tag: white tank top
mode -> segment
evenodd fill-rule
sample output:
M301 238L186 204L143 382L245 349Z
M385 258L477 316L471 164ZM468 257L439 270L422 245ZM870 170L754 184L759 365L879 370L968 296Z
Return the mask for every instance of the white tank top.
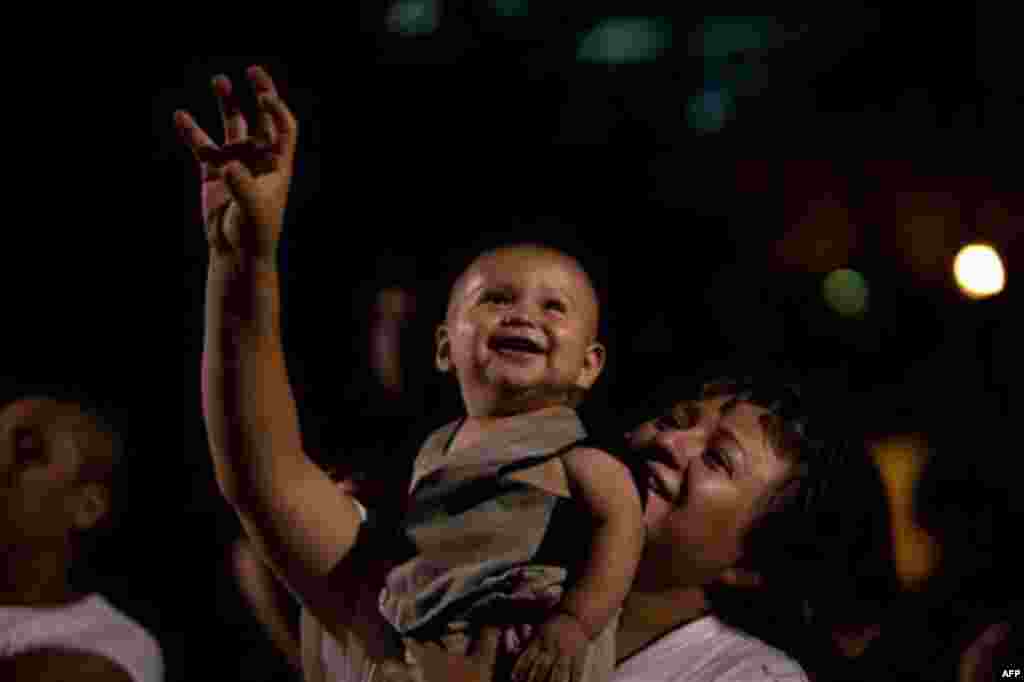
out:
M135 682L162 682L164 675L163 657L159 644L142 626L119 611L100 595L92 594L68 606L52 608L14 607L0 606L0 658L42 649L59 649L99 655L112 661L125 670Z

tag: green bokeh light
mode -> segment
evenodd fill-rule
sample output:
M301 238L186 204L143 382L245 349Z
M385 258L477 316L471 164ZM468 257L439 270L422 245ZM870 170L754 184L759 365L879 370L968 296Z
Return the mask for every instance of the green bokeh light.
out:
M774 46L780 33L780 28L773 17L726 17L710 17L690 36L689 45L690 53L708 58L727 57L738 52L761 49Z
M653 61L662 52L671 46L671 26L665 21L649 18L620 18L607 18L582 37L577 55L579 61L586 62L615 64L645 62Z
M431 33L437 29L439 22L439 12L436 0L400 0L392 6L387 18L388 27L394 32L407 36L423 35Z
M868 306L868 287L865 278L859 273L850 269L839 269L831 273L825 278L823 287L825 300L831 308L841 315L852 317L863 315L866 311Z
M499 16L510 17L525 17L528 13L528 0L490 0L495 11Z

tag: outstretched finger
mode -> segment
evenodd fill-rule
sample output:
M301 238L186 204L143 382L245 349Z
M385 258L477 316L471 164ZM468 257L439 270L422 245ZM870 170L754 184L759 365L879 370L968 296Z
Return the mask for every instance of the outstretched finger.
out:
M265 134L274 145L276 152L283 155L290 161L294 156L297 133L297 123L293 114L280 97L273 80L264 68L257 66L252 66L246 71L252 83L261 112L266 114L261 123L265 130Z
M246 72L251 82L257 97L266 94L277 97L278 95L275 84L267 71L262 66L250 66Z
M174 119L176 128L182 140L200 163L211 162L218 158L220 150L207 133L200 128L188 112L180 110L175 112Z
M252 66L247 69L247 74L252 84L260 111L260 132L266 143L272 146L276 143L277 136L274 127L275 123L273 115L266 106L266 98L278 96L276 87L272 79L265 69L259 66Z
M294 158L297 138L297 123L295 117L285 103L275 95L261 95L259 102L261 110L268 112L270 116L268 122L273 136L275 153L282 155L289 162Z
M212 79L212 86L218 101L225 133L225 144L234 144L244 141L248 134L248 126L237 98L234 93L231 81L225 75L218 75Z
M257 101L259 112L259 121L257 131L255 136L260 144L275 150L277 146L279 139L275 126L274 117L266 106L267 100L267 96L260 96Z

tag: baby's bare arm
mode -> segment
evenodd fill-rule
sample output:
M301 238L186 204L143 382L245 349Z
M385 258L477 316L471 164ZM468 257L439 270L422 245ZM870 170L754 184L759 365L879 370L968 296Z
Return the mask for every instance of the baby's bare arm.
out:
M565 457L566 469L574 491L591 512L595 523L591 552L580 579L563 597L561 608L573 614L593 639L604 629L624 600L629 590L642 552L645 533L640 497L629 471L625 465L604 451L588 448L578 448Z

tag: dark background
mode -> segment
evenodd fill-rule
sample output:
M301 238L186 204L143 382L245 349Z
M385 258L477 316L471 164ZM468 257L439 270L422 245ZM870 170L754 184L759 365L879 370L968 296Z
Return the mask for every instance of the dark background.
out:
M143 56L144 74L133 78L98 67L99 80L70 102L48 89L29 99L41 123L29 136L25 178L33 193L9 197L22 216L12 221L2 277L9 315L3 336L11 366L0 375L6 393L38 384L77 385L101 404L129 442L120 533L94 572L99 587L161 637L170 678L269 680L280 666L233 585L225 561L239 527L216 491L201 418L199 385L206 253L200 224L196 168L170 125L173 110L186 107L218 139L219 118L208 80L224 72L247 94L244 67L265 64L301 123L298 163L283 249L286 345L309 447L330 460L346 449L362 465L376 451L457 415L457 392L431 372L431 331L442 313L449 278L479 247L507 238L546 238L580 256L603 290L610 366L583 412L589 422L613 421L664 372L701 374L738 359L773 366L783 357L813 383L850 397L850 419L874 436L958 427L963 447L934 447L945 491L971 488L984 525L1012 510L1010 489L1020 470L1017 440L974 429L982 415L1008 417L1020 410L1015 364L1015 265L1021 261L1020 125L1024 106L1007 10L869 10L845 2L771 18L714 17L723 7L689 3L687 13L650 3L631 3L631 17L651 17L672 30L660 53L634 63L587 62L586 37L619 12L605 3L545 3L515 17L515 3L449 3L421 35L402 34L385 4L363 3L359 30L317 41L316 56ZM388 401L367 368L366 337L374 295L385 286L402 286L417 297L417 312L403 339L407 395ZM969 301L956 291L950 264L959 247L977 238L997 246L1008 269L1008 288L993 300ZM866 314L844 319L822 297L823 277L842 266L863 274L871 293ZM132 129L118 132L101 104L105 95L152 104L152 142ZM184 237L184 323L177 326L176 264L167 245ZM734 104L717 130L696 97L707 90ZM999 542L991 541L945 572L971 573ZM126 157L136 147L151 150L147 163ZM954 513L945 528L975 528ZM986 604L1003 599L991 590L977 599ZM181 370L175 339L185 332Z

